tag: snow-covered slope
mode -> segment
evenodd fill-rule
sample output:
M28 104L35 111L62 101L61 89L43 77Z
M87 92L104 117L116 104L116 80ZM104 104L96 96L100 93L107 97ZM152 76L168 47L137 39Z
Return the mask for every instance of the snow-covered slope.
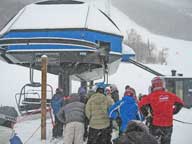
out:
M180 39L188 40L192 41L192 34L191 36L192 31L191 27L192 23L192 16L191 18L192 10L192 1L190 0L138 0L112 0L112 2L115 6L121 10L133 20L138 24L146 28L150 31L157 34L164 35L175 38Z
M172 38L160 35L158 35L151 33L146 29L138 25L127 16L117 9L118 8L113 7L111 8L112 18L120 28L125 38L127 38L127 31L128 33L131 29L135 29L139 35L140 34L142 36L142 40L146 42L149 40L156 45L157 48L168 48L167 64L170 68L175 69L180 73L183 73L185 77L186 76L191 76L192 78L192 72L191 74L192 68L192 62L191 64L192 56L191 58L192 50L192 41L186 41ZM168 74L170 73L166 73L164 74Z

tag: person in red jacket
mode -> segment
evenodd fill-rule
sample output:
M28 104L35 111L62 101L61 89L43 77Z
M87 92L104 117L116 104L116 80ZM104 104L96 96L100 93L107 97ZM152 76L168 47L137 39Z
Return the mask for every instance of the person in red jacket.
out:
M152 83L152 93L142 98L140 102L139 103L139 107L144 116L148 116L149 112L151 113L151 118L150 131L155 137L160 138L160 140L161 144L170 144L171 140L172 131L173 125L173 115L179 112L182 107L184 104L184 103L179 97L172 93L165 91L165 84L164 80L160 77L156 77L151 81Z

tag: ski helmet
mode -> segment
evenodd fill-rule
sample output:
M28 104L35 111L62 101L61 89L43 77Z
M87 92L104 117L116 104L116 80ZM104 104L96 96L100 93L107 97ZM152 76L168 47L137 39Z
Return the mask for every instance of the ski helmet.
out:
M96 85L97 90L96 88L96 92L104 93L104 92L106 85L102 82L98 83Z
M152 91L161 90L165 88L165 86L164 79L163 79L160 77L156 77L154 78L153 78L151 82L152 84Z

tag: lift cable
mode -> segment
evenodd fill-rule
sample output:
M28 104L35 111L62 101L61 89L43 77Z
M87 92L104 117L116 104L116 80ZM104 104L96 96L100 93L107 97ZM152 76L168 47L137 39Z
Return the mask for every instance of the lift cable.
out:
M184 124L188 124L192 125L192 123L188 122L186 122L176 119L173 120Z

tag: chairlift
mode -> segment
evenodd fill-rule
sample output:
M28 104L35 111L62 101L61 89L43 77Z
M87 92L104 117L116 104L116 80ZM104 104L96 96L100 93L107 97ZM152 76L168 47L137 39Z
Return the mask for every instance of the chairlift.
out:
M20 93L16 93L15 96L16 103L18 108L18 110L22 116L23 115L36 114L41 112L41 83L35 82L33 80L33 70L30 66L30 83L25 84L21 89ZM47 92L46 90L47 96L47 109L49 109L51 101L51 99L53 95L53 89L51 85L47 84Z

